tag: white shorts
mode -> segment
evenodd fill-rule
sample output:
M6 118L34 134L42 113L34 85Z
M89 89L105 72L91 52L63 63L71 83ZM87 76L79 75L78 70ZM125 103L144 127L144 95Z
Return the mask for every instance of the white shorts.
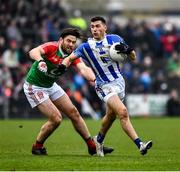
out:
M26 81L25 82L23 86L24 92L32 108L36 107L39 104L50 98L53 101L57 99L65 94L66 94L62 88L58 85L55 82L52 87L48 88L40 87L33 85L32 85Z
M107 102L110 97L114 95L118 95L121 100L123 101L125 96L125 82L123 78L118 78L120 79L117 79L109 83L102 84L98 85L95 86L96 92L100 99L104 101L105 102Z

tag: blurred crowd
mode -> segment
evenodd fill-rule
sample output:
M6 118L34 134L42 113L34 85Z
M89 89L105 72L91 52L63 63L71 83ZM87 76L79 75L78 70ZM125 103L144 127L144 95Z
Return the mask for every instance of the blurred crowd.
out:
M11 117L21 117L22 114L26 118L30 113L33 118L38 114L32 114L37 111L32 111L23 93L22 86L26 73L33 62L28 56L28 51L34 47L45 42L58 40L61 30L72 25L81 29L85 40L90 34L88 24L89 19L84 18L80 10L75 10L73 14L69 14L61 5L60 0L10 0L12 1L1 0L0 11L0 111L13 116ZM122 65L122 73L127 83L126 93L169 93L171 89L176 89L179 93L180 85L180 27L173 23L167 21L151 22L144 20L139 22L133 19L127 19L126 23L122 25L121 21L115 22L112 17L107 17L108 21L108 32L111 33L117 34L123 37L127 43L135 49L137 54L137 60L133 63L128 61ZM85 116L91 116L96 119L100 118L104 111L104 106L98 98L91 83L89 83L73 68L59 79L59 83L65 90L80 111Z

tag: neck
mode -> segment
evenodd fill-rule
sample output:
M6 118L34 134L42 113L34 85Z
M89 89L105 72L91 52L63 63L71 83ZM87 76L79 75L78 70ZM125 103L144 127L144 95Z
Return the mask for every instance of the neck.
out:
M100 41L104 39L106 35L105 33L104 35L99 38L94 38L94 37L92 38L96 41Z

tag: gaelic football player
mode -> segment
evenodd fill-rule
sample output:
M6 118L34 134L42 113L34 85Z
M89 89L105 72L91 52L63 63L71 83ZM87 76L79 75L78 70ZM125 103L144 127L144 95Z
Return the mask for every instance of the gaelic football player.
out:
M96 146L94 142L91 137L87 127L83 119L80 115L78 111L62 88L56 84L56 81L63 73L59 67L65 57L66 58L73 51L76 45L77 38L79 38L80 34L78 30L74 28L68 28L62 31L60 38L58 42L48 42L37 47L32 49L29 53L30 58L35 60L26 77L24 85L24 92L32 108L37 107L40 112L48 119L46 123L41 127L40 131L37 136L36 140L32 147L32 154L39 155L46 155L47 153L44 144L47 139L62 122L62 117L61 113L66 114L70 119L75 129L85 141L87 143L89 154L96 154ZM92 81L96 80L94 74L91 69L87 67L78 59L73 62L73 63L79 70L82 75L86 77L87 80ZM106 153L110 153L114 150L111 148L104 147Z
M123 53L128 55L131 60L135 60L136 56L134 50L128 46L120 36L112 34L107 34L107 29L106 20L102 17L98 16L91 19L90 29L93 37L89 38L87 42L82 44L67 58L63 62L61 66L62 70L66 68L70 64L72 60L77 59L80 57L92 68L95 74L96 78L96 85L95 87L97 94L101 100L105 102L106 106L106 113L102 121L102 125L100 130L98 134L94 139L97 147L97 154L100 156L104 156L103 147L103 141L107 132L113 123L117 116L120 121L120 123L124 131L131 139L136 144L142 155L146 154L148 149L150 149L152 145L152 141L144 142L139 138L136 132L131 123L127 109L124 104L123 101L125 97L125 82L121 74L120 65L118 61L113 61L110 57L109 49L113 43L119 43L115 47L118 53Z

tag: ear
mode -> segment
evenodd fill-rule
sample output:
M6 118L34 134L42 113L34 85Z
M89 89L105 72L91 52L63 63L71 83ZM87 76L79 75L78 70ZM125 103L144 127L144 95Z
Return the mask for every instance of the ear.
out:
M58 46L60 47L63 42L63 38L60 37L58 41Z
M107 29L107 25L104 25L105 31L106 33Z
M59 43L62 43L63 39L61 36L59 39Z

